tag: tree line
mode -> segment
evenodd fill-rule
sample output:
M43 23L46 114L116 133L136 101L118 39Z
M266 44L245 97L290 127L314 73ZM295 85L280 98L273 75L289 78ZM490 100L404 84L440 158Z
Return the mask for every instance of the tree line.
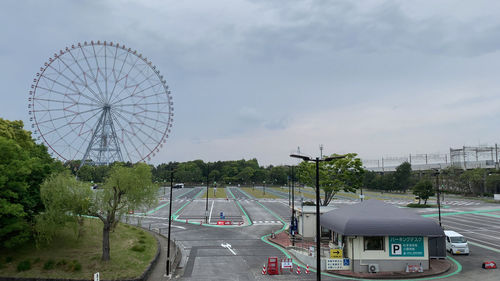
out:
M439 170L412 171L411 166L408 162L404 162L396 168L396 172L384 172L384 173L369 171L365 172L363 186L370 189L392 192L406 192L410 190L420 182L425 181L432 185L435 190L439 184L440 190L446 193L453 193L474 196L491 196L496 193L500 193L500 171L496 169L479 168L467 170L452 166Z

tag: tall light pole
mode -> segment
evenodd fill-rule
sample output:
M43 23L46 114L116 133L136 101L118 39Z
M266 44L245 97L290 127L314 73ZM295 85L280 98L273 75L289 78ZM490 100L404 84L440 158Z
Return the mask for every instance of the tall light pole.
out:
M295 217L294 200L295 202L294 195L294 167L292 164L291 168L292 174L292 183L291 181L292 189L292 224L293 228L298 228L295 222ZM294 229L292 235L292 246L295 246L295 229Z
M436 178L437 196L438 214L439 225L442 226L441 221L441 212L440 195L439 181L439 177L440 171L438 169L434 169L435 171Z
M209 162L207 162L207 179L206 200L206 204L205 219L205 223L208 223L208 201L209 185L209 171L210 173L209 166Z
M169 208L169 213L168 232L168 236L167 255L166 274L168 277L170 274L170 263L171 265L170 258L170 248L171 232L172 212L172 200L173 194L172 196L173 185L173 181L174 171L172 166L171 170L170 185L170 189Z
M335 156L324 158L318 158L320 157L313 158L308 156L296 154L291 154L290 157L302 159L304 161L311 162L315 162L316 166L316 254L317 280L320 281L321 279L321 253L320 249L321 245L320 240L321 236L320 219L320 198L319 175L319 162L332 161L330 160L345 158L345 155Z

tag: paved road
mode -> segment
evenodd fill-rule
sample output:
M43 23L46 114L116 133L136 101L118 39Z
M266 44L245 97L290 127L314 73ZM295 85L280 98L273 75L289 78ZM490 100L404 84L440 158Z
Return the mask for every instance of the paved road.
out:
M248 216L252 225L243 227L223 228L173 221L172 236L183 249L186 256L183 268L177 271L177 280L315 280L315 275L301 275L261 276L262 266L269 256L284 256L278 249L262 241L261 237L283 228L282 220L288 223L290 221L291 211L288 205L288 193L284 199L256 199L236 187L227 188L228 199L210 199L208 208L212 210L212 217L217 219L221 210L230 220L243 221ZM443 210L442 222L445 229L452 229L461 233L469 239L471 252L470 256L453 256L463 267L462 272L444 280L478 280L487 281L498 280L498 270L482 270L481 263L486 260L500 261L500 204L489 204L469 199L451 198ZM196 198L204 188L185 188L173 191L172 211L179 221L184 218L203 220L205 215L205 200ZM165 233L168 222L168 201L162 199L158 207L148 210L145 214L128 219L133 220L140 219L142 225L161 230ZM435 208L411 210L437 220L437 212ZM352 200L334 200L334 206L356 203ZM393 198L385 200L401 206L406 200ZM325 276L323 280L336 280L338 279ZM167 193L164 199L169 199Z

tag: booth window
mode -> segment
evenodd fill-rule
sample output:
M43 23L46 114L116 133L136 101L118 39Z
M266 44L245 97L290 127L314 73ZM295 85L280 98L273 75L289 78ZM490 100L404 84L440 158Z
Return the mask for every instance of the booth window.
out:
M365 251L370 250L384 250L384 237L382 236L365 236L364 239L364 249Z

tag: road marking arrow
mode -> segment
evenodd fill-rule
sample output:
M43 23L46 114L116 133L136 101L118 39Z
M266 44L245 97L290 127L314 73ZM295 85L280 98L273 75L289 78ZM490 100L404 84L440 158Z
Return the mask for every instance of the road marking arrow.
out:
M229 244L228 243L224 244L222 243L221 245L222 247L227 249L232 253L234 254L232 255L236 255L236 254L232 248L230 247L233 247Z

